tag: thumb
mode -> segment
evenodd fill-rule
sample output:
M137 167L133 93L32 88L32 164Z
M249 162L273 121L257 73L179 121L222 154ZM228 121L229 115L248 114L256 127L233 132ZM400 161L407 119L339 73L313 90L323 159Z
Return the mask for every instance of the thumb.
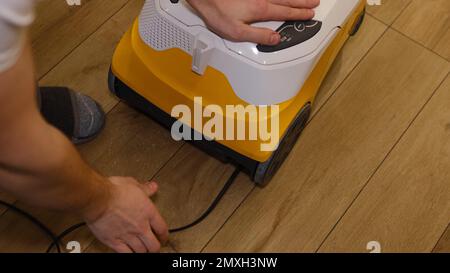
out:
M146 183L141 185L142 190L144 191L147 196L151 197L155 195L157 193L158 189L158 184L155 182L148 182Z
M265 28L253 27L249 25L244 24L240 27L242 27L240 34L243 36L240 39L259 44L266 45L277 45L280 41L281 38L279 33L267 28Z

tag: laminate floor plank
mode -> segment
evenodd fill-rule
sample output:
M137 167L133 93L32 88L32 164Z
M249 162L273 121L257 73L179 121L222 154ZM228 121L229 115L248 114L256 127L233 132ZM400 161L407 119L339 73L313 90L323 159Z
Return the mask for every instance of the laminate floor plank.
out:
M368 242L377 240L380 244L383 252L431 252L441 237L450 222L450 168L450 109L448 103L450 99L450 76L433 97L368 184L337 226L320 250L324 252L361 252L365 250ZM449 247L444 237L441 247Z
M393 25L393 27L426 47L434 51L443 57L450 61L450 1L446 0L429 0L425 1L421 0L412 0L411 4L409 5Z

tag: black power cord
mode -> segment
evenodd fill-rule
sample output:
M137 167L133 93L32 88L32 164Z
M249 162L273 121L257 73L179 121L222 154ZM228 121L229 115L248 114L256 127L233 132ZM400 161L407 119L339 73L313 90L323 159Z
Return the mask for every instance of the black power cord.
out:
M47 247L46 253L50 253L56 246L57 253L61 253L61 241L68 235L82 227L86 226L86 223L80 223L72 226L62 232L58 235L54 234L51 230L35 217L23 210L15 206L4 201L0 200L0 204L13 211L23 216L33 223L49 237L52 241L48 248ZM214 210L234 183L237 177L241 171L241 167L236 167L234 171L225 184L222 189L205 212L197 219L191 223L187 225L169 230L170 233L175 233L183 231L193 227L199 224L207 218Z
M229 178L222 189L212 203L208 209L196 220L190 224L187 225L182 227L171 229L168 231L171 233L175 233L180 232L193 227L197 225L207 218L211 213L217 206L235 181L241 170L240 167L236 167L236 168L233 173Z
M56 240L53 240L51 244L49 246L46 251L46 253L51 253L52 249L56 246L57 248L57 252L60 253L62 252L59 250L58 249L61 242L64 238L73 232L81 228L82 227L86 226L86 223L82 222L84 223L79 223L72 226L65 230L60 234L56 237Z
M19 208L12 204L0 200L0 204L13 211L20 215L21 215L27 219L35 225L52 240L53 244L54 243L58 242L58 236L51 231L48 227L36 218L27 212ZM61 251L60 246L61 245L57 243L56 245L58 253L62 252Z

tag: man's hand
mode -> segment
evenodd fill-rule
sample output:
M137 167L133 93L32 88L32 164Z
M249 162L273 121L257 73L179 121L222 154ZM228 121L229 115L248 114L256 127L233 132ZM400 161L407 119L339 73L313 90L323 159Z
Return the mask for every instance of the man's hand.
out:
M280 34L270 29L252 27L248 24L264 21L308 20L313 18L315 14L313 9L320 4L320 0L187 0L190 4L199 14L204 20L210 29L220 36L233 41L245 41L268 45L277 45L280 41Z
M85 216L88 226L98 239L117 252L122 253L137 253L158 252L163 244L168 240L168 229L167 225L149 198L156 193L158 188L157 184L153 182L145 184L140 184L134 178L112 177L111 182L110 197L105 209L99 216L97 211L92 215Z

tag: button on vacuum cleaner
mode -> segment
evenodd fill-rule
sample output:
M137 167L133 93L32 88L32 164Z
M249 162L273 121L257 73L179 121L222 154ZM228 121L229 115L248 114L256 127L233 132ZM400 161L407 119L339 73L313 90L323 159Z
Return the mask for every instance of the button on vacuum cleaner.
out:
M281 41L277 46L272 46L258 45L257 48L260 52L269 53L280 51L302 43L310 39L316 35L320 30L322 26L322 22L313 20L307 21L292 21L284 23L277 31L281 36Z

